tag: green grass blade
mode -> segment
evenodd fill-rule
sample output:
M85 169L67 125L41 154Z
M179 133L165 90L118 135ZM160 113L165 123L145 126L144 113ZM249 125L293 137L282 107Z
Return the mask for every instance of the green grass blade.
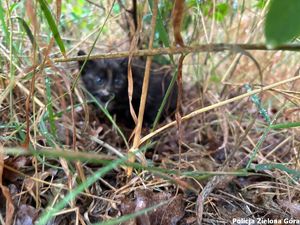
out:
M109 165L113 160L109 158L106 158L101 155L93 153L75 152L68 150L57 150L53 149L49 150L29 151L24 151L24 149L19 147L4 147L4 153L8 155L17 156L23 155L27 156L32 155L36 157L43 157L56 159L59 158L63 158L69 161L79 161L85 163L92 163L96 165ZM167 175L172 175L190 177L194 178L198 180L206 178L213 176L222 176L226 174L236 176L247 176L251 173L244 169L240 169L231 171L221 172L223 171L201 171L199 170L195 171L168 169L151 165L147 166L144 166L138 163L130 163L126 161L122 161L119 165L132 167L138 170L148 171L165 179L173 183L177 184L176 180ZM146 150L146 146L144 146L138 151L143 152ZM85 151L88 152L88 150Z
M65 48L63 42L61 38L55 21L52 15L48 5L46 1L44 0L38 0L38 2L39 2L44 15L46 19L51 30L55 40L60 49L60 50L64 56L65 54Z
M43 137L45 137L47 142L50 146L54 148L55 146L55 139L53 135L48 130L46 124L45 119L48 118L48 113L47 111L43 117L42 115L42 118L39 123L39 129Z
M0 2L0 19L2 27L3 32L4 30L6 44L9 44L10 41L9 40L10 34L8 30L8 28L5 21L5 13L4 9L2 5L2 2Z
M29 39L33 46L36 45L36 42L34 37L29 27L24 19L20 17L16 17L16 18L19 22L25 31Z
M18 5L19 7L19 2L15 2L11 4L9 8L10 13L12 13L13 10L17 8Z
M171 81L166 92L166 93L160 106L154 121L153 124L151 131L152 132L153 132L159 121L161 117L161 115L166 104L169 96L170 96L171 92L173 89L175 83L177 79L178 74L177 71L176 71L174 76L173 76Z
M300 126L300 122L290 122L286 123L283 123L275 124L271 126L271 129L287 129L291 128L298 127Z
M285 172L293 176L294 178L294 179L298 180L300 177L300 171L294 170L286 167L285 165L281 164L277 163L279 164L259 164L255 166L255 170L258 171L270 170L277 169Z
M52 100L51 89L51 79L48 77L45 78L46 92L47 107L48 115L49 115L48 118L50 126L50 131L53 136L56 137L56 133L55 118L53 110Z
M247 164L246 168L249 169L251 165L251 164L256 156L257 154L257 153L265 140L271 129L271 123L267 128L266 127L262 136L261 136L258 142L255 146L252 153L250 158Z
M85 182L82 183L77 187L71 191L63 198L56 204L55 204L53 208L49 208L44 211L37 223L37 225L45 225L53 216L64 208L71 201L78 195L93 184L94 183L101 177L113 169L119 166L120 164L125 162L128 158L129 157L124 157L119 159L112 162L111 163L95 172L92 176L88 177Z

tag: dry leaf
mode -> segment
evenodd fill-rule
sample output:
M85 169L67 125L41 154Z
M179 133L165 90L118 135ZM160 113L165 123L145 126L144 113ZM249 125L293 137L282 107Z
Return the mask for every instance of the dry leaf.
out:
M174 37L176 45L181 45L179 46L184 47L184 42L180 32L181 31L181 27L184 15L185 5L185 1L183 0L175 0L174 6L172 14L172 24L174 33Z

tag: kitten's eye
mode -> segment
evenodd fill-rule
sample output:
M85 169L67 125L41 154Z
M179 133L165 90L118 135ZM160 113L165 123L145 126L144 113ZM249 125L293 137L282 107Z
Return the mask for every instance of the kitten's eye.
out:
M96 81L95 79L96 84L101 85L104 83L104 79L103 78L98 76L97 78L96 76Z

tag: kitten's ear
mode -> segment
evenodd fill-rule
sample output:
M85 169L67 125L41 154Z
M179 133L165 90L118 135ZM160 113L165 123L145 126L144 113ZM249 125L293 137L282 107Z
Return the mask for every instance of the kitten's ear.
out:
M92 68L94 64L94 61L92 60L87 60L87 61L83 70L82 71L83 75L88 68ZM79 56L83 56L87 54L83 51L83 50L79 50L77 54ZM80 70L83 65L84 61L84 60L80 60L82 61L78 61L78 64Z
M79 50L77 54L79 56L86 55L86 54L83 50ZM78 61L79 70L81 68L84 62L85 61Z
M79 56L86 55L86 54L83 50L79 50L77 54Z

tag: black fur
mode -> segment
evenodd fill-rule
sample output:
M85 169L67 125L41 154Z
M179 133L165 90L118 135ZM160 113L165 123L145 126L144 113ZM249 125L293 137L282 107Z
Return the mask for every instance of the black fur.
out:
M101 104L107 108L109 112L116 115L118 121L124 121L126 126L133 127L134 125L132 117L129 109L128 86L128 76L127 78L128 63L128 59L100 59L98 60L88 60L81 73L81 77L85 87ZM154 70L155 64L151 71L147 98L144 116L144 126L151 126L155 118L164 96L172 78L169 70ZM145 62L140 60L133 60L132 66L133 82L134 91L133 89L132 103L136 113L138 116L138 112L145 68ZM162 120L176 110L177 95L177 85L175 84L173 89L162 114ZM84 51L79 51L77 55L85 55ZM79 68L83 66L83 61L79 61Z

